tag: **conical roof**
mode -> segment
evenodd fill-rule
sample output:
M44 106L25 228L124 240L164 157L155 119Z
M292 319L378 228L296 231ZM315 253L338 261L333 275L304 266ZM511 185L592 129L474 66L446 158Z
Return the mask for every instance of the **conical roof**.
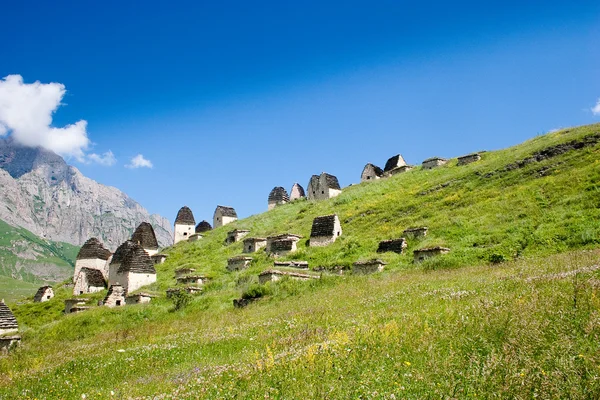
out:
M206 232L212 230L212 227L210 223L205 220L202 220L195 228L195 233L201 233Z
M142 222L137 228L132 236L131 241L140 245L145 249L150 249L154 250L158 249L158 243L155 234L154 230L151 224L147 222Z
M40 287L34 296L34 301L38 302L42 300L42 298L48 289L52 289L52 286L44 286Z
M268 202L287 202L289 201L289 197L287 191L282 187L276 187L274 188L273 188L268 197Z
M18 329L17 321L14 315L8 306L4 302L4 300L0 300L0 330Z
M192 212L190 208L186 206L183 206L179 211L176 218L175 223L175 224L190 225L196 225L195 220Z
M232 217L237 218L237 214L234 208L231 207L218 205L215 211L215 213L220 212L222 216Z
M388 172L396 168L407 165L402 155L398 154L388 159L384 168L384 172Z
M77 256L77 260L86 259L97 259L108 260L111 254L111 253L108 249L104 248L103 244L96 238L89 238L84 244L81 248Z
M293 200L301 198L306 197L304 188L300 185L300 184L296 183L292 186L292 188L290 192L290 199Z
M117 273L131 272L140 273L147 273L156 274L156 272L153 261L143 248L138 244L131 241L126 241L118 247L111 262L111 266L114 264L120 264Z
M327 188L341 190L341 188L339 184L339 182L336 176L323 172L320 176L324 177L325 183Z

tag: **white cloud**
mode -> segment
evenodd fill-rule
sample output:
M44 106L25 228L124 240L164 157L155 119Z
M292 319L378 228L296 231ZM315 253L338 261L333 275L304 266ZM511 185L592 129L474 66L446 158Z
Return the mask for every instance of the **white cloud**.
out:
M21 75L9 75L0 80L0 135L10 134L16 141L24 145L34 147L40 146L67 157L73 157L80 161L85 162L85 151L91 143L87 135L87 122L82 120L60 128L51 126L53 113L58 109L66 92L64 85L59 83L50 83L44 84L37 81L30 84L24 83Z
M87 158L89 162L96 163L105 166L111 166L115 164L117 160L116 159L113 153L109 149L109 151L104 153L101 155L94 153L87 155Z
M149 168L153 168L153 163L149 160L144 158L143 154L139 154L134 157L131 160L129 164L125 165L128 168L140 168L144 167Z
M596 104L591 110L594 115L600 115L600 100L599 98Z

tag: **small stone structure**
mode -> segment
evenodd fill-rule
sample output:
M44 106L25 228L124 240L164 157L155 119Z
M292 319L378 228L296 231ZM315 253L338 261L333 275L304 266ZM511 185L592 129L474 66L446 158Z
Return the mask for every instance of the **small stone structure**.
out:
M126 297L125 302L127 305L136 304L146 304L151 302L151 298L155 297L147 293L139 293L137 294L130 295Z
M379 259L373 259L371 260L355 262L353 265L353 274L368 274L377 272L381 272L387 264L383 261Z
M76 280L80 270L85 267L86 268L95 269L101 271L106 280L108 276L108 265L112 254L109 250L105 248L97 238L90 238L84 243L79 252L76 259L73 279L73 283Z
M235 230L228 232L224 243L228 245L239 241L243 238L248 235L250 231L249 230L239 229L235 229Z
M86 306L86 300L80 299L66 299L65 301L64 299L65 306L64 313L67 314L79 312L89 309L90 308Z
M109 269L109 286L120 284L126 293L132 292L142 287L150 284L156 282L156 271L152 260L141 246L130 241L125 241L116 251L112 259Z
M54 297L54 294L52 286L43 286L39 288L34 297L34 302L45 302L49 300Z
M384 172L388 175L392 175L398 172L397 169L406 167L407 163L406 162L401 154L398 154L388 159L386 163L384 168Z
M426 236L428 231L428 227L415 227L413 228L409 228L403 231L403 235L406 237L416 238L420 237L424 237Z
M19 346L21 341L21 336L17 335L12 335L8 336L1 336L0 339L0 353L2 354L6 354L12 350L13 349Z
M142 222L136 229L132 236L131 241L140 245L147 252L150 257L158 253L158 243L155 234L154 230L151 224L147 222Z
M438 157L432 157L422 162L422 168L425 169L430 169L443 165L447 163L447 159L442 158Z
M156 254L150 257L155 265L159 264L163 264L166 260L168 256L164 254Z
M414 262L420 262L432 257L433 257L449 253L451 249L447 248L438 246L437 247L425 248L413 251L414 257Z
M6 304L3 298L0 302L0 335L5 335L19 332L18 331L18 324L16 319L14 315L10 309Z
M195 272L195 269L191 268L181 268L176 270L175 271L175 277L176 279L181 277L186 276Z
M268 197L268 210L271 210L277 206L282 205L288 203L290 199L286 190L282 186L273 188Z
M126 303L126 289L122 286L118 284L111 285L105 298L103 302L103 305L111 308L120 306L124 306Z
M220 227L235 221L238 219L235 209L231 207L218 205L214 213L213 218L213 227L216 228Z
M274 242L279 241L292 241L296 243L303 237L295 234L285 233L281 234L267 237L266 242L265 250L268 254L273 252L272 247Z
M338 181L337 177L334 176L324 172L319 175L313 175L309 181L308 190L308 200L323 200L335 197L339 195L342 191Z
M190 208L184 205L178 212L175 220L174 227L174 245L181 241L188 240L189 236L195 233L195 220L192 212Z
M391 175L394 175L402 173L409 171L413 169L413 166L408 165L404 165L393 169L387 174Z
M319 279L320 277L318 276L293 272L274 270L276 269L272 269L261 272L258 276L260 285L270 281L278 281L284 277L288 277L292 279L299 280L304 280Z
M317 217L313 221L309 245L312 247L319 247L326 246L334 242L342 233L341 225L338 216L335 214Z
M202 235L198 233L193 233L195 234L191 234L188 238L188 242L195 242L203 238L203 236Z
M290 261L275 261L274 263L274 267L284 267L300 269L308 269L309 265L307 261L297 261L294 260Z
M253 253L266 246L267 242L267 238L245 238L243 241L243 252L246 253Z
M481 160L481 155L478 153L473 153L464 156L458 157L458 160L457 165L460 166L475 162Z
M170 288L166 290L166 297L170 299L171 297L172 299L173 295L182 291L185 291L192 295L196 294L201 293L203 289L200 287L187 286L189 287L181 288Z
M202 233L207 232L212 230L212 225L211 227L210 223L205 220L202 221L196 225L195 229L195 233Z
M177 283L180 284L189 284L202 285L207 283L208 282L208 278L202 275L191 275L187 276L177 277Z
M73 290L73 295L77 296L82 294L99 292L106 289L106 282L101 272L97 270L88 268L82 268L79 273L74 285Z
M227 270L231 271L235 271L244 269L248 268L253 259L252 257L242 256L237 256L235 257L229 258L228 261Z
M407 243L405 238L400 238L398 239L394 239L382 241L379 244L377 251L378 253L385 252L393 252L401 254L406 247L407 247Z
M295 238L289 238L285 239L280 239L272 241L270 245L270 254L274 256L283 256L288 254L297 250L297 244L298 240Z
M304 189L300 184L296 183L294 183L290 192L290 197L289 195L290 201L292 201L297 200L306 197Z
M184 289L190 294L192 294L192 295L201 293L203 289L200 287L188 286Z
M366 164L361 174L361 182L362 182L379 179L383 177L384 177L384 171L379 167L374 165L374 164L370 163Z

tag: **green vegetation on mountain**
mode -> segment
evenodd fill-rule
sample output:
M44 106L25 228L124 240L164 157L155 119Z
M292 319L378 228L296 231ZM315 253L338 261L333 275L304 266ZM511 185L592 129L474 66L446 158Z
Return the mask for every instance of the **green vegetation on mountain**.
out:
M79 247L67 243L44 240L24 228L14 227L0 220L0 277L7 277L0 280L0 296L11 300L19 297L19 292L13 290L18 287L34 286L44 282L57 282L72 274L75 260ZM21 281L36 285L25 285L15 281Z
M482 154L482 161L459 167L454 159L443 167L426 171L419 168L390 178L347 187L339 197L323 202L298 201L208 232L202 240L167 248L168 261L158 267L158 282L143 290L158 295L151 304L109 309L101 306L80 314L61 316L62 301L70 295L68 287L57 287L57 296L47 303L12 305L23 333L23 346L9 356L0 358L0 398L184 398L492 398L600 398L600 241L600 124L549 133L512 148ZM347 268L355 261L378 257L389 263L383 273L366 276L322 272L322 279L303 283L286 279L257 288L257 273L272 267L273 259L260 252L249 255L255 258L249 270L229 273L225 268L228 257L241 254L242 244L223 245L227 230L248 228L254 237L288 232L304 235L292 259L307 260L313 270ZM165 297L165 289L176 286L173 270L186 266L212 278L202 293L176 311L173 302ZM338 213L344 233L334 244L324 248L305 247L314 216ZM400 237L405 228L428 225L429 236L410 241L405 254L376 254L378 241ZM415 265L412 250L438 245L451 248L451 253ZM245 309L233 309L232 300L243 295L260 298ZM99 293L86 296L91 304L105 296Z

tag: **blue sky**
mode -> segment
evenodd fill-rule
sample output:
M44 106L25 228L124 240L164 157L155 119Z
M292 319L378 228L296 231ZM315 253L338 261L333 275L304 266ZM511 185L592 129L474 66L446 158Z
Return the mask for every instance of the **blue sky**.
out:
M150 210L173 220L180 206L190 205L197 220L210 219L217 204L234 206L241 217L266 211L268 192L276 185L289 189L295 181L306 187L310 176L325 171L337 176L343 186L358 182L364 163L384 164L388 157L400 153L413 165L431 156L455 157L473 151L503 148L556 128L598 122L600 117L591 111L600 97L600 3L593 1L494 1L412 2L404 1L284 2L278 1L170 2L30 2L24 1L2 6L0 78L18 73L25 82L62 83L67 90L51 124L57 127L87 120L87 135L93 144L86 152L101 154L110 150L118 161L110 167L69 158L84 174L105 184L116 186ZM124 168L139 153L152 162L153 168Z

